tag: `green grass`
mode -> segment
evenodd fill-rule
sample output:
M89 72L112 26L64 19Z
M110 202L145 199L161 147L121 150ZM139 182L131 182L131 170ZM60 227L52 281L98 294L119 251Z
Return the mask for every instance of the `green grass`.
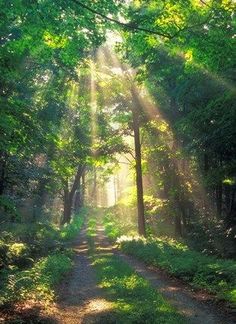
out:
M93 248L90 250L92 262L96 272L98 286L104 290L105 299L108 304L108 309L100 314L96 314L96 323L98 320L102 323L141 323L172 323L170 324L178 323L180 324L185 322L184 318L166 301L164 299L161 294L151 287L148 281L139 276L129 265L116 256L111 253L99 253L100 250L96 251L94 246L94 242L96 234L96 226L99 215L94 214L88 221L88 225L87 234L89 246Z
M175 309L170 306L156 290L152 288L146 280L139 276L125 263L118 257L111 254L99 254L94 257L93 266L95 267L97 275L99 287L103 288L105 291L107 299L112 303L112 308L109 312L109 323L159 323L157 324L166 323L185 323L183 317L176 312Z
M121 236L122 228L122 224L116 219L109 214L104 217L104 224L108 237L114 240L118 238L119 248L124 252L134 256L148 264L156 266L168 271L171 274L186 281L194 287L198 289L203 289L210 293L214 294L218 299L228 301L232 306L236 305L236 262L232 260L222 259L212 256L203 255L202 253L189 248L187 245L167 237L155 238L151 237L147 239L141 238L137 236ZM127 235L127 232L122 231Z
M79 214L75 214L75 215L72 220L71 223L65 225L60 231L60 239L64 241L72 240L72 239L76 238L84 222L84 219L87 213L87 211L84 207L80 212Z
M88 218L87 225L87 234L89 237L93 237L96 236L96 228L97 222L96 218L90 218L89 220Z
M236 304L236 262L231 260L226 260L204 255L199 252L189 249L187 246L172 239L162 238L152 238L146 239L138 237L127 237L123 236L118 240L120 249L125 253L133 255L146 263L165 269L170 273L190 283L193 287L206 290L211 293L215 294L218 298L229 302L232 304Z
M97 217L96 213L93 213L93 216L89 216L91 217L87 220L87 231L86 231L88 246L89 250L89 254L93 254L95 250L95 244L94 239L96 235Z

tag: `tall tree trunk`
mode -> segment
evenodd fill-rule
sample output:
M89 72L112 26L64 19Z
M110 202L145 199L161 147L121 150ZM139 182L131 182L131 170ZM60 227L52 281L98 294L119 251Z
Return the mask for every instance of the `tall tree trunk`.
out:
M63 225L70 222L71 218L72 202L68 188L65 188L64 191L64 207L63 218L61 222L62 226Z
M83 207L85 203L85 174L86 172L84 167L84 170L83 170L81 178L82 178L81 181L82 179L81 188L81 206Z
M179 212L178 214L178 210L176 211L175 220L175 236L177 237L181 237L182 235L182 231L181 218Z
M76 212L78 212L81 206L81 185L79 181L78 187L75 193L74 204L74 208Z
M136 173L136 178L137 198L138 220L138 231L140 235L146 236L146 231L144 211L143 190L142 172L141 157L140 131L139 123L140 109L140 104L136 93L134 89L132 88L131 90L133 102L132 105L132 109L133 127L134 135L135 153L135 157L136 161L135 165Z
M80 179L84 170L84 166L82 166L80 165L77 170L77 172L75 176L74 181L70 190L69 191L69 187L68 180L65 184L64 189L64 210L63 217L61 223L63 225L70 222L71 221L72 209L73 199L76 191L79 185L80 181Z
M94 169L94 179L93 194L93 203L96 208L97 206L97 173L95 167Z

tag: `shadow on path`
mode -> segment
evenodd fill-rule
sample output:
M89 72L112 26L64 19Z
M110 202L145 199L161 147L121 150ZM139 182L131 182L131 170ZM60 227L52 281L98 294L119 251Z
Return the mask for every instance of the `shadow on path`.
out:
M147 267L147 265L131 256L126 255L114 248L112 249L111 244L105 234L102 226L98 226L98 236L97 243L101 250L105 250L110 249L125 262L129 264L136 272L138 274L150 282L151 286L157 289L161 292L165 299L177 309L180 313L184 315L187 320L187 323L196 324L232 324L236 323L232 314L228 315L220 312L215 305L211 305L204 300L204 296L196 298L191 290L188 290L183 283L178 283L178 281L170 278L161 271L156 268Z
M103 323L101 319L108 314L112 304L106 300L102 290L96 284L96 279L89 255L89 249L86 234L86 229L83 228L77 241L75 241L73 248L75 252L74 265L73 269L65 278L58 290L58 299L54 309L52 310L52 314L58 323L74 324L85 323ZM108 323L110 322L103 322Z
M21 316L22 322L12 321L3 323L46 323L84 324L95 323L106 324L113 323L122 324L115 321L114 311L111 301L105 297L103 290L97 286L95 272L91 264L90 251L87 241L86 231L85 227L81 232L78 239L73 244L75 254L73 270L65 277L57 292L58 296L57 303L45 314L41 314L39 309L34 309L34 315L25 319ZM187 323L200 324L230 324L235 323L232 318L223 314L213 306L209 305L207 302L198 300L194 298L192 292L187 290L184 285L179 284L174 280L170 279L157 269L150 269L143 263L130 256L125 255L115 249L105 235L104 230L102 226L98 226L92 253L100 254L107 253L116 255L131 266L137 273L149 281L152 286L160 291L167 300L181 313L186 317Z

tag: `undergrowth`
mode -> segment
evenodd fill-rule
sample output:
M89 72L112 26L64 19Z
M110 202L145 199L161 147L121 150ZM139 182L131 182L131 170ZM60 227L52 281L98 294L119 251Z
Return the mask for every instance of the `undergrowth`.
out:
M56 253L42 258L34 264L32 268L28 270L24 270L20 271L15 269L11 269L7 271L2 271L1 276L2 281L1 288L0 305L8 304L19 301L30 300L43 302L46 305L54 300L55 295L54 290L55 286L61 279L65 273L71 269L72 265L71 255L67 252Z
M133 255L144 262L161 268L166 270L171 274L186 281L196 288L205 290L210 293L214 294L217 298L228 302L232 305L236 305L236 262L232 260L222 259L212 256L203 255L202 253L191 249L186 245L175 240L164 237L158 238L150 237L146 239L138 236L121 236L117 241L121 250L126 253ZM107 235L113 239L118 238L120 235L119 223L113 221L113 219L106 216L104 221Z
M124 234L130 235L137 234L137 229L132 220L127 217L124 221L120 221L122 220L115 214L113 214L117 211L115 209L110 212L106 212L104 217L103 218L103 223L105 230L106 235L112 240L114 240L118 237Z
M88 244L89 252L91 255L95 250L95 245L94 238L96 235L96 231L97 219L95 211L93 217L90 217L87 222L87 233L86 231L87 236L87 240Z
M71 249L65 248L63 242L73 240L78 234L83 222L86 212L85 208L77 215L75 215L71 223L60 229L50 224L5 224L5 228L1 230L0 251L0 306L20 301L31 300L39 301L46 305L52 301L55 297L54 289L56 284L60 281L64 274L71 269L73 253Z

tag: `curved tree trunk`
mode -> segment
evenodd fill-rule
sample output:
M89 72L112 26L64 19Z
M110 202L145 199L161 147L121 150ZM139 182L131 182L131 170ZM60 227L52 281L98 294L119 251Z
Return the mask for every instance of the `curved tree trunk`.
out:
M63 225L70 222L71 221L72 209L73 200L75 193L78 188L80 181L80 179L82 175L84 170L84 166L80 165L77 170L77 172L75 176L74 181L70 190L69 191L69 187L68 180L65 184L64 191L64 208L63 217L61 221L62 226Z

